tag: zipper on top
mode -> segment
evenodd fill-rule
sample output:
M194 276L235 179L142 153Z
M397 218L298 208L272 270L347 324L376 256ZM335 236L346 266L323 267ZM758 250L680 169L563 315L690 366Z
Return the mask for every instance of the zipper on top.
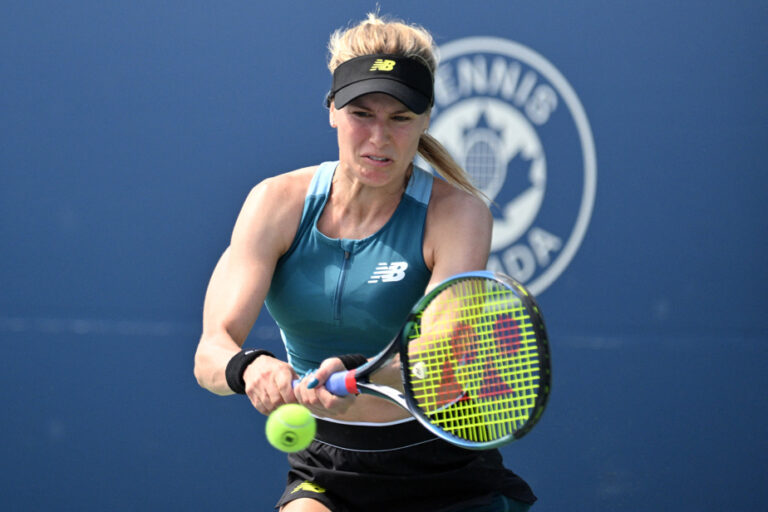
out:
M342 305L342 297L347 271L349 265L350 253L348 250L343 250L343 258L335 292L334 303L333 305L334 317L335 322L340 323L342 319L341 309Z

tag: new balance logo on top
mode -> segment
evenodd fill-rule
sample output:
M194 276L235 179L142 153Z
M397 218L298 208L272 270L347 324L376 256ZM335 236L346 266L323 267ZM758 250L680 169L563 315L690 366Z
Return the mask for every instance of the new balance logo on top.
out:
M380 262L367 282L369 283L386 282L393 282L402 280L405 276L405 271L408 267L408 263L403 261L398 262L391 262L393 263Z
M369 71L392 71L395 65L396 65L396 61L385 59L378 59L374 61L374 62Z

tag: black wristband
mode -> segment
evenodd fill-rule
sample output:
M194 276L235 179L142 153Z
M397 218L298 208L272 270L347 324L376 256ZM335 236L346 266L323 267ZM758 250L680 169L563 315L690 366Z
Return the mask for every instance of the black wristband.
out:
M347 370L351 370L356 368L366 363L368 359L362 354L356 353L358 354L348 354L337 356L341 361Z
M248 365L260 356L264 355L276 357L268 351L260 349L250 349L246 350L242 350L232 357L228 363L226 368L225 375L227 383L234 393L245 394L245 385L243 377L244 372Z

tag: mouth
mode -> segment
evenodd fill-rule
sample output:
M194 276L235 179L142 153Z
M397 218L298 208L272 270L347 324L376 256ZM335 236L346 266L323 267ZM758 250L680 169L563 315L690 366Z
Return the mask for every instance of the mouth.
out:
M364 158L368 160L378 164L382 164L391 162L391 159L390 159L386 157L373 155L364 155Z

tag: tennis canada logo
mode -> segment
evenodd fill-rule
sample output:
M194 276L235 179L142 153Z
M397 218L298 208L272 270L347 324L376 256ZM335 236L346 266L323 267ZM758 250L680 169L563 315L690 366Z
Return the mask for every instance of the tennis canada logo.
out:
M553 283L568 265L580 246L590 220L596 188L596 157L590 126L580 101L567 81L553 65L533 50L509 40L485 37L474 37L452 41L440 47L441 62L435 77L435 105L433 109L430 132L470 174L476 186L491 200L494 222L489 270L504 272L526 285L534 295L540 293Z

